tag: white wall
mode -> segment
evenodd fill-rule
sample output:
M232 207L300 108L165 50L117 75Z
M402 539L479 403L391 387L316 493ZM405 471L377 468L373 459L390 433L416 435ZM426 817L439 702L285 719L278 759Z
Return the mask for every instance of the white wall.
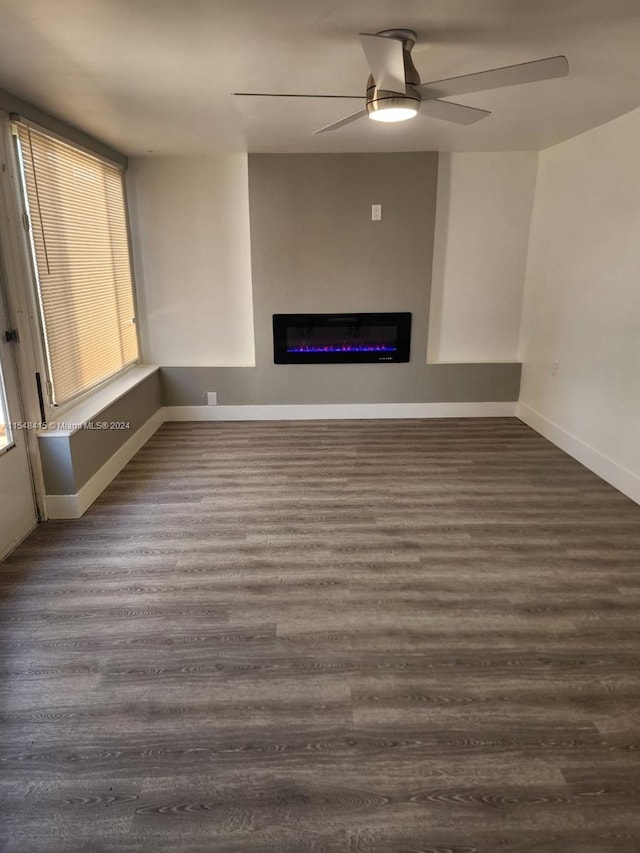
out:
M171 158L139 158L131 161L128 177L128 189L132 215L132 237L144 359L150 363L181 366L194 365L230 366L254 364L254 354L248 194L247 159L246 154L218 154L207 157Z
M533 217L523 311L521 345L523 368L520 414L528 422L629 495L640 501L640 109L541 153ZM558 365L557 377L552 375L553 363Z
M467 362L517 361L523 287L538 156L535 152L494 152L440 154L431 307L429 325L428 361Z

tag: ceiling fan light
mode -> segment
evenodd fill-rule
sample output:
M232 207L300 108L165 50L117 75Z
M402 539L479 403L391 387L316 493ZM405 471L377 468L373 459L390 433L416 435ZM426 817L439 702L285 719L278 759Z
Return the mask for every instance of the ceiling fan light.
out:
M369 118L376 121L390 123L404 121L413 118L417 115L417 109L413 107L396 107L392 106L385 108L369 112Z
M375 86L369 88L367 92L367 111L370 119L388 123L404 121L416 117L420 104L420 98L414 96L378 90Z

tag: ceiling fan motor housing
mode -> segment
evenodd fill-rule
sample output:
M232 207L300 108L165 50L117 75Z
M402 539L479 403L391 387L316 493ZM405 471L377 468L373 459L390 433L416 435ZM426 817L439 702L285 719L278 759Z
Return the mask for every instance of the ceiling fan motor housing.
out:
M412 59L411 51L416 42L417 36L414 31L402 29L391 29L377 33L377 35L395 39L402 42L403 52L404 73L406 84L406 92L397 92L378 88L371 74L368 79L366 93L366 107L369 114L392 108L408 108L414 110L418 110L421 102L420 94L413 87L419 85L421 81Z

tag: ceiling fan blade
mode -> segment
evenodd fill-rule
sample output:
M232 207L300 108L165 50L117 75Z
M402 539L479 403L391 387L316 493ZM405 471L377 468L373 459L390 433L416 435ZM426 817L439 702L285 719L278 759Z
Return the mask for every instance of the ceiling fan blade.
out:
M481 91L566 76L569 70L568 62L565 56L556 56L548 58L456 77L425 83L415 87L424 96L430 99L444 98L460 94Z
M328 94L304 94L282 93L260 93L238 92L233 92L232 96L249 97L265 97L288 98L320 98L343 99L352 99L363 100L363 95L362 94L355 96Z
M360 40L372 75L378 89L402 93L406 93L406 88L403 49L402 42L396 38L367 34L360 34Z
M421 102L420 114L431 117L463 125L470 125L490 115L490 111L484 110L447 101L433 100L429 100Z
M341 127L357 120L366 115L368 110L364 109L346 117L314 131L313 135L335 130Z

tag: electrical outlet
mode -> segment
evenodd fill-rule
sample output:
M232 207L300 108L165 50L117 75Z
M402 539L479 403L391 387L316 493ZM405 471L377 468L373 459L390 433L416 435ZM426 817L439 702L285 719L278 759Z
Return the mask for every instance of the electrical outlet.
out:
M207 392L207 405L217 405L217 392Z
M382 204L372 204L371 209L371 217L372 221L378 221L382 220Z
M555 362L554 362L551 367L551 376L555 378L558 375L559 371L559 363Z

